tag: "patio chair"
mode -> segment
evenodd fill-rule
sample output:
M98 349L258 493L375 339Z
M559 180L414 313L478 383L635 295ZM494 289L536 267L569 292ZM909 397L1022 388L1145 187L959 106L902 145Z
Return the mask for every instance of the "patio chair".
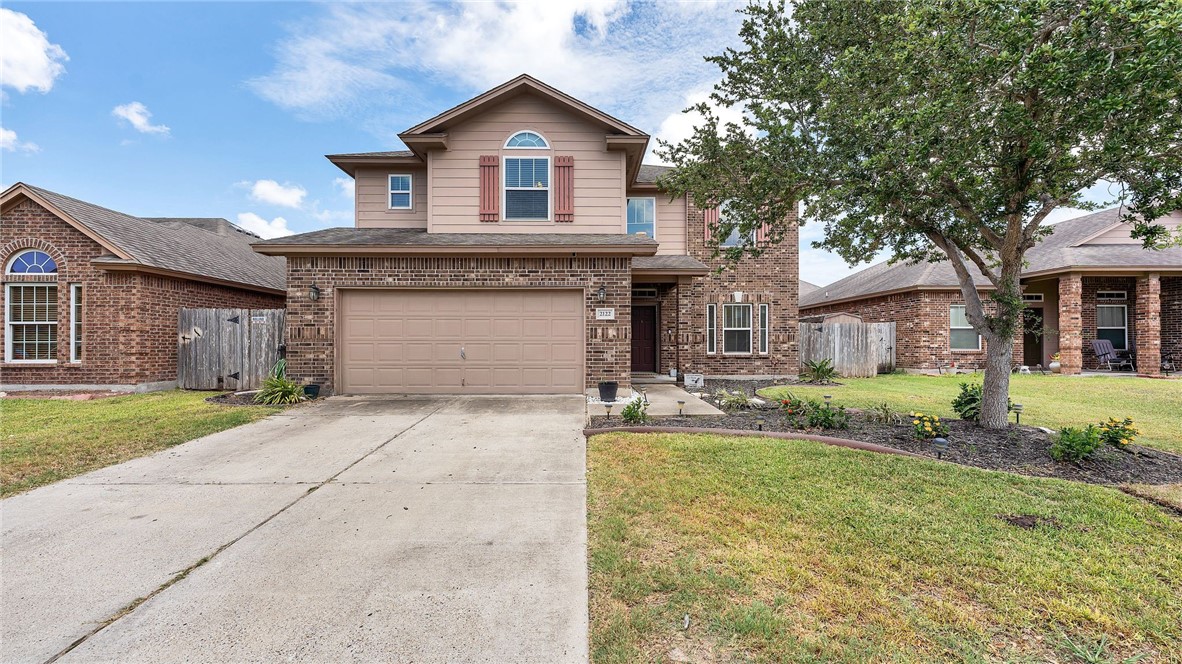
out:
M1135 371L1135 365L1132 359L1127 356L1121 356L1114 348L1110 340L1103 339L1095 339L1091 341L1093 351L1101 365L1106 365L1109 371L1126 370Z

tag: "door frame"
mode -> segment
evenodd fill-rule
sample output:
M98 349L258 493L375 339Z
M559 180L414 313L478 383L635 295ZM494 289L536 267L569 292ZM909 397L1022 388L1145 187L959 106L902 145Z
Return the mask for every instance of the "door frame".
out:
M653 373L660 374L661 370L660 361L660 350L661 346L660 331L660 309L659 304L655 302L650 303L634 304L631 305L633 320L635 320L635 310L642 308L653 309L653 368ZM631 356L630 359L630 372L632 372L631 367Z

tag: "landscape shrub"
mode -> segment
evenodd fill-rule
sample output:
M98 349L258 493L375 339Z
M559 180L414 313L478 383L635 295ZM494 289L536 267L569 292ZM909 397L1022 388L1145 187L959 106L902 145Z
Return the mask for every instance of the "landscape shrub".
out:
M981 410L983 388L981 384L960 383L960 392L952 402L952 408L962 420L979 422ZM1007 400L1007 410L1013 410L1013 404L1012 400Z
M1088 425L1082 428L1068 427L1060 429L1050 449L1050 456L1057 461L1078 461L1088 457L1104 444L1104 442L1100 429L1094 425Z
M721 389L715 395L715 399L721 409L728 412L732 412L749 408L751 404L747 394L741 390L732 391Z
M901 424L903 419L901 414L890 407L888 403L884 402L879 405L870 407L864 411L864 415L867 420L873 422L887 424Z
M634 425L638 424L642 424L648 421L649 417L646 412L648 405L643 399L635 399L624 407L621 412L621 416L625 423Z
M831 382L839 376L831 361L827 359L805 362L800 373L800 378L808 383L823 384L827 384Z
M836 408L810 400L799 399L790 393L780 401L781 409L787 414L789 425L794 428L848 429L851 417L843 405Z
M915 437L922 440L929 440L938 437L946 437L948 433L948 429L946 425L940 421L940 417L933 415L927 415L920 412L910 412Z
M254 397L255 403L271 405L279 405L296 403L304 399L304 393L303 386L286 376L286 359L280 359L275 365L264 380L262 388Z

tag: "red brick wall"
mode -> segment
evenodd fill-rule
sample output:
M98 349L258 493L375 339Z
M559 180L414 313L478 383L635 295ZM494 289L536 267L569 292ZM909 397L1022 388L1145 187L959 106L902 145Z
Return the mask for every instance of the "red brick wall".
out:
M1175 364L1182 364L1182 276L1162 276L1161 281L1161 346L1163 355L1173 354Z
M441 288L580 288L586 293L586 384L589 388L604 380L616 380L623 386L630 385L631 329L631 259L627 257L357 257L289 256L288 261L288 306L287 323L288 373L299 381L320 384L324 392L331 393L334 387L336 300L334 289L344 287ZM615 321L595 321L595 308L614 307ZM306 295L313 283L321 290L321 298L313 303ZM600 303L595 293L602 284L607 290L606 300Z
M1102 290L1118 290L1126 292L1126 300L1104 301L1099 304L1127 305L1128 349L1132 350L1136 344L1135 328L1136 306L1136 277L1093 277L1083 276L1082 281L1082 289L1081 302L1083 365L1085 369L1096 369L1100 367L1092 348L1092 341L1096 339L1096 308L1097 304L1096 293Z
M224 307L283 308L284 297L185 280L128 272L104 272L90 265L91 259L109 252L52 213L27 199L5 210L0 227L0 263L5 266L12 255L25 249L40 249L56 259L58 274L2 278L8 283L56 282L58 289L58 363L38 365L3 363L4 384L75 384L124 385L176 380L177 310L183 307ZM70 363L70 284L74 283L83 285L83 350L81 363ZM4 302L7 289L0 289L0 307ZM0 328L0 345L6 333L6 325Z
M679 342L681 346L681 368L684 372L711 375L793 375L798 371L798 327L799 254L797 218L795 214L788 220L781 241L768 247L758 256L746 256L734 264L713 255L714 249L706 243L704 212L691 203L687 208L687 243L689 255L703 262L712 269L711 273L679 288ZM734 292L743 292L742 303L752 304L752 355L724 355L722 351L722 304L735 302ZM706 306L709 302L717 304L718 345L716 354L706 353ZM770 326L769 352L765 356L758 353L759 325L759 305L763 303L769 304Z
M916 290L842 303L807 308L804 315L813 315L837 312L846 312L860 315L864 322L896 322L896 366L903 369L932 370L949 366L954 362L958 368L974 370L984 368L986 343L983 339L980 351L951 351L949 344L950 307L955 304L964 304L964 299L958 291ZM1014 362L1021 362L1023 348L1021 331L1015 335ZM992 310L992 302L985 300L986 311Z

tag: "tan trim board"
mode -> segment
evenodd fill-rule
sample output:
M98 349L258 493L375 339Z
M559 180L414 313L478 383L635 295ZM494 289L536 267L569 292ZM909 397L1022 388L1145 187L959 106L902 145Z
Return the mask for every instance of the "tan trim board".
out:
M401 165L414 165L421 166L426 162L417 156L397 157L361 157L335 158L330 155L325 155L331 162L348 175L355 177L357 167L366 166Z

